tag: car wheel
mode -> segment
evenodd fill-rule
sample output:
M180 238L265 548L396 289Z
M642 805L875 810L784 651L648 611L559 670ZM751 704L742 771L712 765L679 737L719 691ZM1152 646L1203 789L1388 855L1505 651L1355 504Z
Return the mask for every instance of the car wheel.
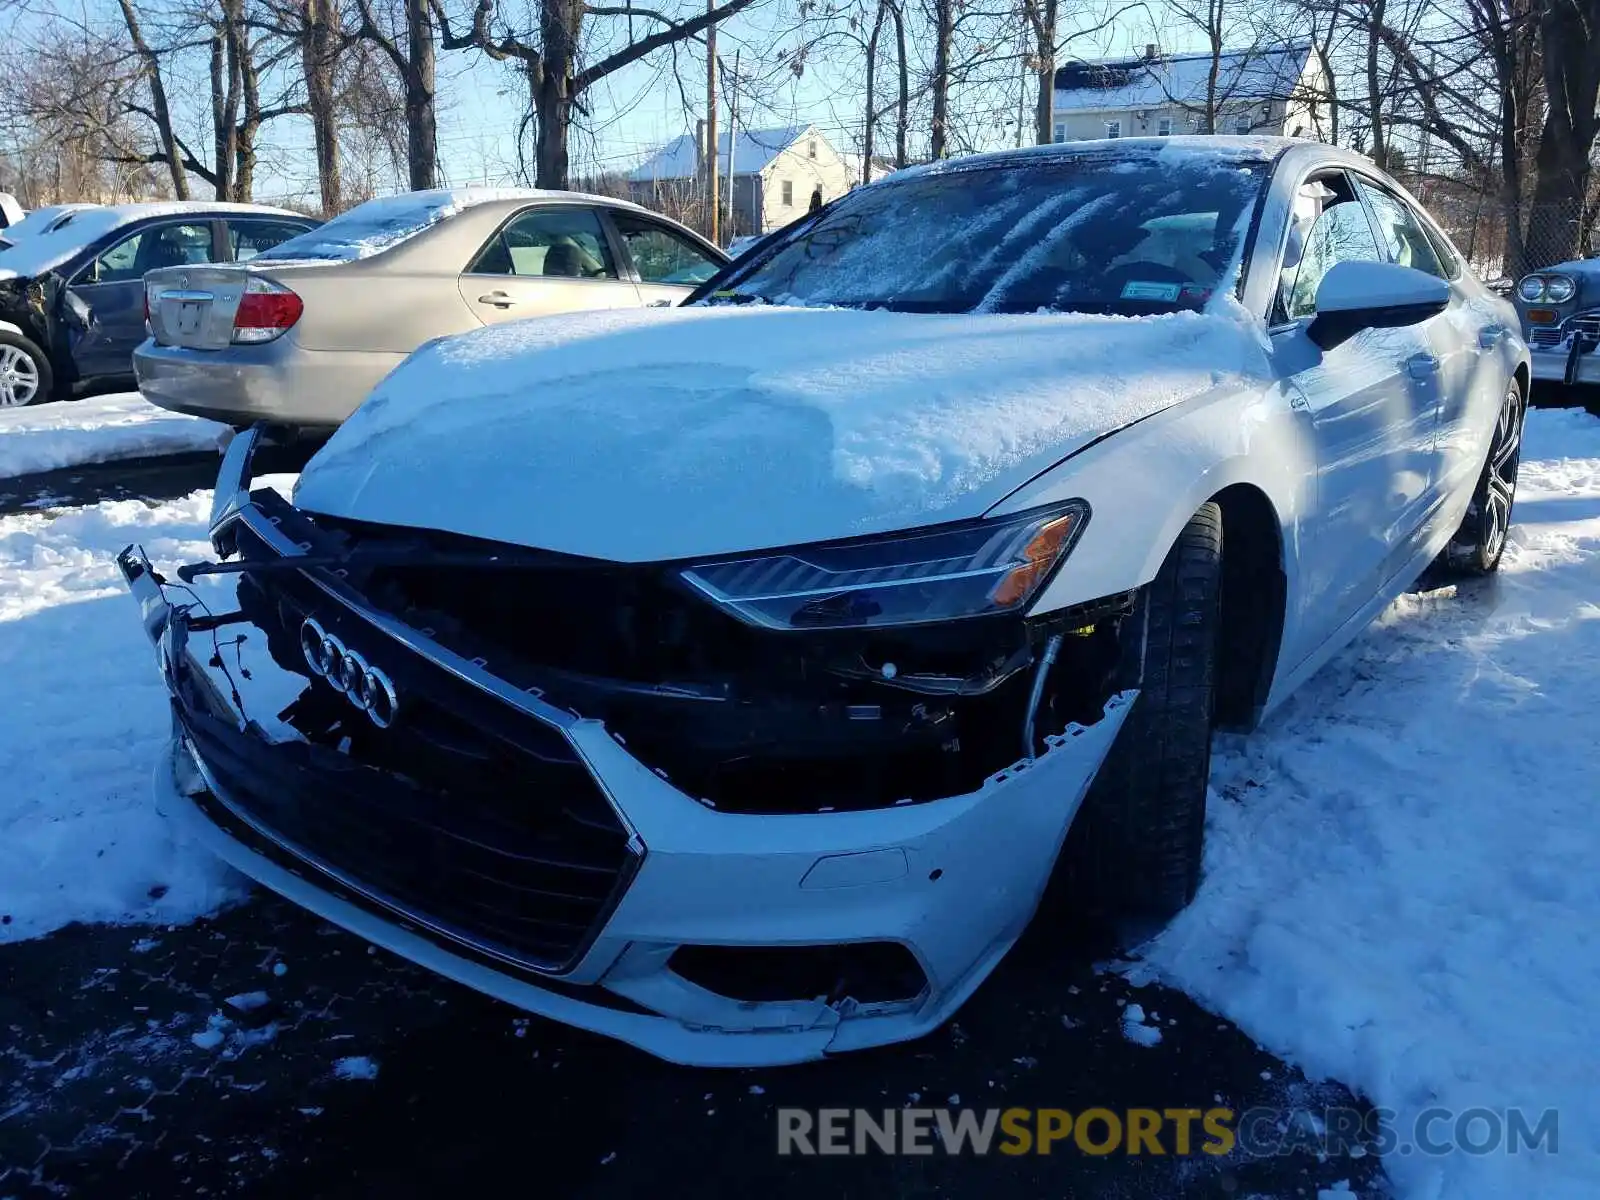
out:
M53 388L53 374L47 357L41 349L26 337L0 330L0 408L20 407L51 398Z
M1445 564L1453 573L1467 575L1487 575L1497 570L1506 544L1514 504L1526 408L1520 385L1513 379L1504 397L1484 466L1466 515L1445 551Z
M1067 842L1068 895L1079 916L1164 922L1191 902L1200 880L1221 616L1223 537L1221 509L1207 502L1190 519L1152 582L1142 590L1122 637L1121 685L1141 688L1137 700L1083 804Z

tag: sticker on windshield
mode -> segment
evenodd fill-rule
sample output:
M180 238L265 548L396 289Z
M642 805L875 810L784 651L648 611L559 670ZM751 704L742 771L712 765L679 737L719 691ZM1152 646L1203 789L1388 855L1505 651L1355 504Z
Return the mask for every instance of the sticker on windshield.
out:
M1142 281L1135 281L1126 282L1121 293L1121 299L1128 300L1175 302L1179 299L1181 287L1177 284Z

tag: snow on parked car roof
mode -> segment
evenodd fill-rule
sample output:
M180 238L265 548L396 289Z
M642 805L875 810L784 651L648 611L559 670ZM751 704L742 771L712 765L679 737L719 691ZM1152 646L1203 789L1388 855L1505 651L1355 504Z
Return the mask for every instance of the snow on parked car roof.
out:
M87 207L70 213L67 220L58 222L20 242L0 248L0 279L35 276L60 266L85 247L124 226L155 217L212 214L241 213L301 216L290 210L261 205L208 201L176 201Z
M621 203L571 192L536 189L488 187L466 187L416 191L372 199L335 217L314 230L278 244L268 255L254 262L323 261L355 261L391 249L456 214L477 205L504 201L578 198L611 204Z
M1147 318L1071 314L935 315L853 310L747 306L608 311L515 322L429 343L394 371L314 459L302 476L296 502L327 514L413 525L620 561L685 557L815 541L980 515L1027 479L1094 438L1266 367L1259 331L1239 316L1187 312ZM554 511L591 513L581 530Z
M92 203L67 203L41 207L30 212L18 222L0 232L0 239L6 242L14 242L26 237L31 237L48 230L57 222L76 212L102 206Z

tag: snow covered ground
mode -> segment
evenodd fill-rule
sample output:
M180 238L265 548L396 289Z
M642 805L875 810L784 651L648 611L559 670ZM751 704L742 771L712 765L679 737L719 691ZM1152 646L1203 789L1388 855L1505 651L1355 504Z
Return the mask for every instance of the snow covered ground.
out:
M0 411L0 478L127 458L214 449L225 427L217 423L165 410L149 403L138 392L124 392Z
M202 492L154 507L138 500L107 501L84 509L0 516L0 750L0 943L44 934L71 921L173 922L198 916L243 893L239 882L208 856L178 843L150 803L150 778L169 729L167 698L148 645L113 558L129 542L142 542L153 560L171 564L210 556L205 529L211 494ZM208 580L209 603L226 607L226 584ZM260 482L287 488L289 477L267 477Z
M1600 1194L1600 1040L1593 1023L1600 983L1600 737L1594 703L1600 671L1600 420L1573 410L1530 414L1511 545L1497 581L1402 598L1359 642L1310 682L1265 729L1217 754L1206 875L1198 900L1147 950L1145 971L1182 988L1311 1076L1332 1076L1396 1113L1402 1138L1425 1108L1524 1108L1531 1128L1545 1109L1559 1109L1559 1154L1390 1154L1385 1163L1400 1195L1415 1200L1592 1199ZM1438 1140L1453 1128L1447 1120L1428 1131Z
M1589 1022L1600 987L1600 823L1594 817L1600 750L1590 703L1600 668L1600 420L1575 411L1531 413L1514 537L1498 581L1404 598L1255 736L1218 746L1206 880L1196 904L1148 948L1135 973L1177 985L1313 1076L1335 1077L1397 1113L1401 1136L1424 1107L1526 1109L1531 1126L1546 1108L1560 1109L1560 1153L1391 1155L1385 1164L1404 1200L1559 1200L1600 1195L1600 1044ZM128 541L142 541L156 561L169 564L206 555L206 493L158 505L116 500L81 509L0 517L0 896L0 942L40 935L71 921L175 922L205 912L239 894L239 884L196 849L176 843L147 803L149 774L167 733L166 700L131 603L122 593L111 557ZM1125 1017L1134 1038L1180 1037Z

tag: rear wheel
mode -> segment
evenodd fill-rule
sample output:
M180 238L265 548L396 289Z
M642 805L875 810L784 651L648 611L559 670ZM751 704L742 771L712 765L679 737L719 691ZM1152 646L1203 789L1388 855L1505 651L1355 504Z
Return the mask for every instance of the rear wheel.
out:
M0 408L21 407L50 398L53 387L53 374L47 357L39 347L26 337L0 329Z
M1141 691L1069 834L1067 868L1071 904L1092 917L1165 921L1190 903L1200 880L1220 631L1223 548L1222 514L1217 503L1207 503L1191 518L1124 626L1122 686L1138 686Z
M1514 504L1525 415L1525 403L1520 385L1513 379L1504 397L1482 473L1465 517L1445 552L1445 564L1454 574L1487 575L1497 570L1506 544Z

